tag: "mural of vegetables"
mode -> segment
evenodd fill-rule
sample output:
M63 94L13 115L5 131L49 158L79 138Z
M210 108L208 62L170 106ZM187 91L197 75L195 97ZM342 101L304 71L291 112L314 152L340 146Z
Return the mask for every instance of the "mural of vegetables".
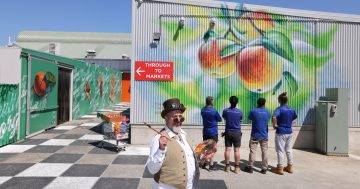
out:
M47 92L50 92L52 88L55 84L56 83L56 79L54 75L50 72L38 72L35 77L33 88L36 95L40 97L44 96Z

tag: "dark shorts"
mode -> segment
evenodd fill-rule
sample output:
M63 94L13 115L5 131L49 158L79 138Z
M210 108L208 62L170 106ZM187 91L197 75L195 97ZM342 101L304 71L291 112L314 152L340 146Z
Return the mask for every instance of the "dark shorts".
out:
M234 146L236 148L241 146L241 144L242 132L240 131L226 131L225 134L225 145L226 147L230 147Z
M212 139L216 141L217 143L218 141L218 135L210 136L212 135L203 135L203 141L210 139Z

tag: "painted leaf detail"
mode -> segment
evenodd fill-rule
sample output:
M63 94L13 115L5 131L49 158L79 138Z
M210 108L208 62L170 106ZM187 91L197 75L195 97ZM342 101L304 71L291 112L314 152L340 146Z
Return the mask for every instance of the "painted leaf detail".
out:
M226 17L222 19L219 19L224 21L224 23L229 24L230 24L230 14L228 8L227 9L226 5L223 5L222 3L221 8L222 17Z
M209 30L204 34L203 38L206 42L207 41L212 38L215 38L217 36L216 32L213 31L213 30Z
M46 72L46 76L45 76L47 81L53 84L57 83L56 82L56 79L54 75L50 72Z
M272 95L275 95L278 90L279 90L282 84L282 80L280 80L277 85L276 85L272 91Z
M277 54L282 57L292 62L294 61L294 54L291 42L287 36L282 33L278 31L270 31L266 33L265 34L263 37L262 43L264 47L268 49L270 51Z
M229 11L226 5L222 4L221 7L221 9L223 16L227 17L231 16L230 15Z
M244 49L244 46L239 44L233 44L229 45L221 51L221 58L224 58L235 54L239 52Z
M283 74L284 78L284 82L286 83L288 88L288 92L289 96L293 96L297 93L298 89L298 85L296 80L290 72L284 72Z

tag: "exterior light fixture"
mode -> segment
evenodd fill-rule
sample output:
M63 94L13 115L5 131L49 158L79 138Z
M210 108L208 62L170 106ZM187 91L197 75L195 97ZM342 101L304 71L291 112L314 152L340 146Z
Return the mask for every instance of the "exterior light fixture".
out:
M179 21L179 25L181 28L184 27L185 23L185 18L183 17L181 17Z
M153 41L156 42L160 41L161 33L158 32L154 32L153 35Z
M216 20L213 16L210 20L210 24L211 26L215 26L216 22Z

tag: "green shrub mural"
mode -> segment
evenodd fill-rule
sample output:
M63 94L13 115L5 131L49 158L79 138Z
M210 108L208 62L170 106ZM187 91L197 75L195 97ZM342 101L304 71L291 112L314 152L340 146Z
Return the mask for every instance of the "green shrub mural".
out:
M18 100L19 89L18 85L0 84L0 139L0 146L1 146L12 143L16 141L17 141L18 134L19 120L19 98Z

